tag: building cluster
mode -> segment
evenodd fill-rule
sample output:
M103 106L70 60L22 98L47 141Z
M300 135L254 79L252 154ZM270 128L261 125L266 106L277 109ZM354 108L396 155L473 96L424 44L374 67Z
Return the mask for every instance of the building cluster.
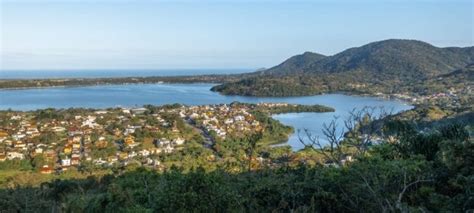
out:
M468 98L472 99L474 94L472 90L471 86L467 86L459 89L451 88L449 89L444 92L440 92L414 98L414 102L417 103L433 103L447 107L454 107L452 108L460 107L462 106L463 98Z
M269 103L263 102L265 103L258 103L257 106L260 107L272 108L277 107L282 107L293 106L297 106L296 104L282 103Z
M454 88L450 88L445 91L441 92L431 93L423 95L411 93L397 93L388 95L381 93L376 93L375 95L380 97L397 99L409 102L415 104L421 104L440 105L446 107L453 107L451 108L460 107L464 104L462 99L470 98L471 99L474 97L472 96L473 92L471 86L467 86L465 87L456 89Z
M122 109L91 111L85 111L78 113L69 113L67 118L41 118L37 112L3 112L0 129L0 162L11 160L29 160L41 164L39 170L43 173L49 173L66 171L72 167L78 168L85 165L98 166L111 166L119 163L125 165L138 160L142 165L159 166L158 154L169 153L184 145L185 141L180 130L170 121L162 118L161 114L170 112L163 110L156 114L143 115L146 109L142 108L135 109ZM138 132L143 132L162 137L150 138L145 141L143 136L137 137ZM53 111L59 114L65 112Z
M160 167L160 155L172 153L183 148L186 143L186 138L190 138L188 134L201 134L204 138L209 140L244 137L256 132L263 131L263 126L251 112L258 106L273 107L281 104L250 105L242 104L221 104L217 105L162 107L152 109L142 108L119 108L95 111L91 110L50 110L51 116L40 112L0 112L0 162L11 160L25 160L34 161L35 166L43 173L54 173L66 171L73 168L80 169L89 166L96 168L108 167L118 165L126 166L131 163L138 162L143 166ZM196 128L198 132L190 133L182 128ZM188 127L178 127L180 122Z
M184 117L192 121L196 125L200 127L209 134L214 133L218 138L224 139L230 136L235 137L244 136L250 133L260 131L263 129L261 124L250 111L252 108L247 105L233 105L222 104L218 105L191 106L181 112L182 117Z

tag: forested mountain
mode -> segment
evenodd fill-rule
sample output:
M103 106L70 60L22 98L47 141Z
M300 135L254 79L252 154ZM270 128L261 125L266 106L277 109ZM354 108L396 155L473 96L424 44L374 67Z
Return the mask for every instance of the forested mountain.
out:
M301 55L293 56L281 64L268 70L265 74L291 74L291 70L296 72L303 71L307 73L322 72L332 73L337 72L362 71L384 75L406 76L417 77L428 77L446 73L463 67L474 61L474 47L462 48L439 48L425 42L413 40L406 40L392 39L372 43L359 47L351 48L332 56L326 57L313 53L305 53Z
M307 53L292 57L281 64L265 71L256 72L237 82L232 82L217 86L213 90L228 94L267 96L307 95L327 92L344 91L349 91L353 90L359 93L367 93L375 88L380 92L390 92L397 91L401 85L406 90L406 85L415 84L461 69L474 62L474 47L460 48L456 47L440 48L421 41L392 39L372 43L359 47L351 48L332 56L325 57L318 54ZM271 87L267 87L268 82L272 82ZM280 92L284 90L290 92Z
M297 72L301 72L307 67L312 64L325 58L326 56L317 53L309 52L305 52L305 53L298 55L293 56L286 60L280 64L267 70L264 70L260 72L257 73L261 74L265 74L280 75L291 74Z

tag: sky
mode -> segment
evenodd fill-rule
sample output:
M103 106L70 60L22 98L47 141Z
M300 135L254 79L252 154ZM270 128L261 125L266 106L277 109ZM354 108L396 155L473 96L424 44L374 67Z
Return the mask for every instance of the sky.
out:
M422 40L439 47L454 46L473 46L474 6L473 0L369 0L353 1L323 0L319 1L277 0L203 0L199 1L121 0L0 0L0 70L83 69L195 69L210 68L215 69L258 68L274 66L290 56L308 51L331 55L352 47L364 45L370 42L393 38Z

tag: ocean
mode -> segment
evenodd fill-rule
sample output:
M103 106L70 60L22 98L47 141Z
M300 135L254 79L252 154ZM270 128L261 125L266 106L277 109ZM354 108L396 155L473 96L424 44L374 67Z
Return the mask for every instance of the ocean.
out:
M151 70L129 69L111 69L107 70L0 70L0 79L34 79L57 78L94 78L117 77L138 77L161 76L174 76L197 75L220 74L237 74L256 71L253 69L161 69Z

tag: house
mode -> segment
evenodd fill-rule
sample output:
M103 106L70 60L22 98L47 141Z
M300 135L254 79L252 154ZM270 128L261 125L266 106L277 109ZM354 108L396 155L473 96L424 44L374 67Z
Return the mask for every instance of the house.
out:
M119 136L123 134L122 133L117 127L115 130L114 128L114 134L115 136Z
M80 143L74 143L72 146L73 149L80 149L81 145Z
M103 114L107 114L108 112L109 111L101 110L99 111L95 111L95 114L102 115Z
M69 158L64 158L66 159L62 159L61 162L61 166L63 167L67 167L71 166L71 159Z
M33 151L35 151L35 154L39 154L43 153L43 149L41 148L37 148Z
M131 128L129 127L124 130L124 135L129 135L134 133L135 132L135 128Z
M336 162L338 161L329 160L325 160L327 161L324 161L323 165L326 167L336 167L336 168L340 167L338 163Z
M26 149L26 144L21 141L16 141L14 147L14 148L19 149L27 150Z
M173 144L180 145L184 144L185 140L182 138L178 138L173 141L175 143Z
M155 140L155 146L160 147L162 147L170 144L171 142L168 140L164 138L157 140Z
M148 149L149 153L152 154L157 154L161 153L162 150L159 148L152 148Z
M24 134L18 133L20 134L16 134L12 135L12 138L17 141L22 139L26 137L26 135Z
M81 135L84 133L76 128L70 128L68 132L68 135L72 137L75 136Z
M23 153L15 152L7 152L7 158L8 160L19 159L21 160L24 159L24 155Z
M52 167L51 167L48 165L42 165L44 166L40 169L40 173L45 174L51 174L53 171Z
M81 127L84 127L95 128L98 124L94 122L96 121L92 120L85 120L84 122L83 120Z
M76 166L80 164L80 157L74 156L76 157L71 157L71 163L70 164L74 166Z
M94 164L97 165L102 165L108 162L104 160L103 161L100 157L99 159L93 161Z
M100 140L100 139L99 137L99 141L98 141L94 144L99 148L106 148L108 143L106 140Z
M174 149L175 148L170 145L166 145L168 146L163 147L163 151L166 153L171 153Z
M32 141L28 141L26 144L27 148L34 147L35 145L36 144Z
M137 156L137 153L135 151L131 151L133 152L128 153L128 158L133 158Z
M134 108L130 110L132 113L137 114L142 114L148 109L144 108Z
M118 159L124 160L128 158L128 153L124 152L120 152L118 156L120 158Z
M0 142L4 141L4 139L5 141L8 136L8 133L4 131L0 131Z
M64 146L63 152L66 154L71 154L72 150L72 147L70 146L66 146L65 148Z
M15 115L10 118L12 120L19 120L23 118L19 115Z
M146 150L146 149L139 151L139 155L146 157L150 155L150 151Z
M3 141L6 146L12 146L13 142L14 141L8 140L4 140L6 141Z
M153 164L153 159L149 158L147 158L146 157L145 162L144 164L151 165Z
M233 119L229 118L225 120L224 123L225 124L229 125L227 124L231 124L235 121Z
M130 145L134 143L135 143L134 138L133 136L129 135L125 138L125 144Z
M77 143L81 141L82 137L80 136L75 136L72 138L72 142Z
M340 160L341 164L344 165L349 162L353 162L353 157L350 155L345 155L344 159Z
M117 161L118 161L118 157L116 156L109 156L107 160L109 163L113 163Z
M40 134L37 128L31 128L31 127L27 129L26 134L34 137L35 136L39 136Z
M241 115L237 115L239 116L235 116L234 119L236 121L244 121L245 119L245 117Z
M62 132L66 131L66 128L60 126L56 126L50 129L54 132Z

